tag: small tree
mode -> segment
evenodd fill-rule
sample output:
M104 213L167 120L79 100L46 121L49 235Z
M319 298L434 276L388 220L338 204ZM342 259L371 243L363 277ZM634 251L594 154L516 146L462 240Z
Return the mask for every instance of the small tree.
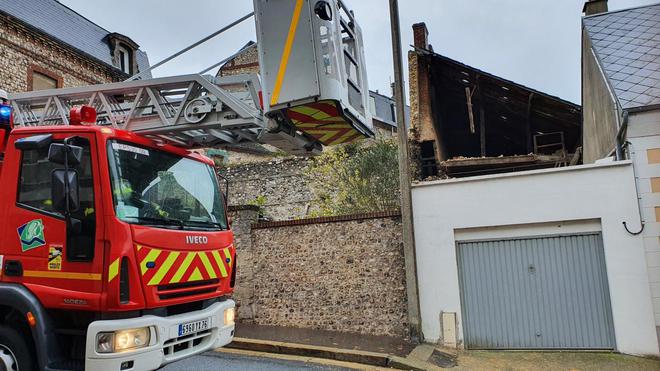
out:
M315 198L313 205L312 216L328 216L349 214L354 213L390 210L399 206L399 181L397 143L392 139L381 139L374 142L354 143L341 146L327 150L322 154L314 159L311 165L306 169L306 175Z

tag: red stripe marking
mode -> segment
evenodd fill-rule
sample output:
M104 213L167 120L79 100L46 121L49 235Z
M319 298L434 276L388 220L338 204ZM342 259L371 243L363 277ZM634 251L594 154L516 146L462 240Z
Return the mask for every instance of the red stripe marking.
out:
M215 272L216 276L218 279L222 278L222 275L215 258L212 253L213 252L205 252L206 255L210 262L214 272Z
M337 108L335 104L334 103L314 102L316 103L311 103L304 106L306 106L321 111L331 116L339 116L339 113Z
M169 284L172 279L185 259L187 255L187 253L185 252L181 252L180 254L172 265L168 272L167 272L163 278L160 283L162 285Z
M138 262L140 262L144 259L151 249L148 248L144 246L143 245L139 251L137 251L137 244L135 247L137 252Z
M335 125L345 123L348 127L348 123L345 121L338 122L328 121L323 121L315 119L312 117L296 112L291 111L289 114L289 118L293 120L299 121L306 124L315 124L319 125L319 128L329 125ZM337 130L333 128L332 130Z
M356 130L354 131L356 132L345 139L341 142L335 142L337 141L341 138L340 137L335 139L331 142L333 144L350 143L363 136L361 133Z
M144 276L143 277L143 281L148 283L158 271L160 266L164 263L169 253L165 252L166 251L161 251L161 252L154 262L155 262L155 264L154 268L147 268L147 269Z

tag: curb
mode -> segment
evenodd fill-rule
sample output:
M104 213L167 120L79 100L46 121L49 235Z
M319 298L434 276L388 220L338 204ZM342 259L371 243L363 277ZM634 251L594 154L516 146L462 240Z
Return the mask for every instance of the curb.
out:
M273 353L327 359L361 364L380 367L386 367L403 370L421 371L428 370L428 365L424 362L404 358L382 353L317 346L273 341L242 338L234 338L232 343L228 344L226 348L245 350L266 353Z

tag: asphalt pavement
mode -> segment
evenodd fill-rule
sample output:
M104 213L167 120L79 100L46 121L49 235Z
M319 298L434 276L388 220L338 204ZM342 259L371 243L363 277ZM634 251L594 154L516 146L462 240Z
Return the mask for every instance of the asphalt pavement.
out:
M214 353L207 353L189 358L183 360L166 366L161 370L168 371L214 371L226 369L239 369L242 371L260 371L264 370L275 371L302 370L317 371L337 371L350 370L345 368L326 366L303 362L239 355L212 352Z

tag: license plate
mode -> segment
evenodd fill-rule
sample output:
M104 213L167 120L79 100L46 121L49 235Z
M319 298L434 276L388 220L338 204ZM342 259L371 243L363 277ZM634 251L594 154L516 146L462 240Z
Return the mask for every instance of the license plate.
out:
M204 319L197 321L181 324L179 324L178 331L178 335L179 337L209 329L210 319Z

